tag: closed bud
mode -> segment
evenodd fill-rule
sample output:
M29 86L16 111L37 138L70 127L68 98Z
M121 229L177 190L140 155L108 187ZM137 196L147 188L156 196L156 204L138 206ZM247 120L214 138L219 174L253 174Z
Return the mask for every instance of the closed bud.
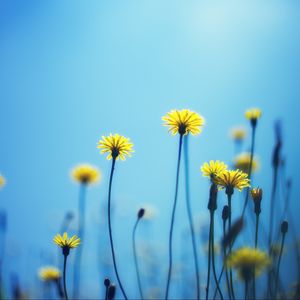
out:
M263 193L262 189L258 187L259 188L255 188L251 189L251 195L254 202L254 211L257 215L261 213L261 202Z
M105 287L109 288L108 287L110 286L110 280L107 278L105 278L104 283Z
M286 234L288 230L288 222L287 221L283 221L281 225L281 232L282 234Z
M222 212L222 218L225 222L228 218L229 216L229 209L228 205L224 205Z
M144 216L145 210L146 209L142 208L138 211L138 217L139 219L143 217Z

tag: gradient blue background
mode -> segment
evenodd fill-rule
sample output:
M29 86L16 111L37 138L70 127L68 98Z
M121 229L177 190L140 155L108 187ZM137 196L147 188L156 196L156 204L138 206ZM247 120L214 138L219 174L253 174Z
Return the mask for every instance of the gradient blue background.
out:
M249 125L244 118L244 110L255 105L263 109L263 116L258 126L257 139L257 150L262 166L253 181L264 188L267 208L271 181L270 157L274 143L273 124L277 118L283 120L284 138L284 154L287 159L287 174L293 178L293 197L299 184L298 161L300 146L298 142L300 81L300 3L296 1L48 1L1 1L0 3L0 138L1 142L0 171L7 179L7 184L0 194L0 207L8 211L7 274L15 270L20 276L21 282L28 292L37 293L36 269L42 264L54 262L57 250L51 240L59 229L64 213L77 208L78 186L71 181L69 173L73 166L82 162L92 163L102 170L101 184L89 188L87 203L87 225L89 233L86 239L84 265L85 274L84 287L91 297L97 297L102 287L96 264L98 258L97 249L107 247L107 243L99 246L99 230L106 234L99 208L107 202L106 197L110 164L96 149L97 141L104 135L116 132L130 137L134 144L135 152L132 158L117 164L113 196L116 209L114 227L120 272L131 296L136 295L132 260L130 238L137 209L144 203L151 203L159 212L148 229L148 238L158 250L158 264L166 264L167 237L173 196L178 139L170 136L162 126L161 116L171 109L189 108L205 116L206 124L200 136L190 138L191 184L195 221L207 217L206 205L208 183L199 172L200 164L210 159L221 159L230 164L234 150L232 142L228 137L228 129L237 124ZM180 193L176 232L177 237L186 226L184 199ZM162 272L161 278L163 287L166 279ZM141 240L146 239L142 231L139 235ZM294 199L294 209L300 208ZM39 255L46 252L46 258Z

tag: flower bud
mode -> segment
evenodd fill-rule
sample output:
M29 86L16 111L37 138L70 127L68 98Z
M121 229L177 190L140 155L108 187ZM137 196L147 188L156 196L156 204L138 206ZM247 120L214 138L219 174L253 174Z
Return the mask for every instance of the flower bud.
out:
M228 219L229 215L229 209L228 205L224 205L222 212L222 217L223 221L226 221Z
M287 221L283 221L281 225L281 232L282 234L286 234L288 230L288 222Z
M142 208L138 211L138 219L142 218L144 216L145 210L146 209Z

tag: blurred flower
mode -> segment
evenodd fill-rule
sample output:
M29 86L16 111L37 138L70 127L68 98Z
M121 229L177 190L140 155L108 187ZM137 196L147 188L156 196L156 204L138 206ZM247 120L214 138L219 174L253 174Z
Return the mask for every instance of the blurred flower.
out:
M172 135L176 135L178 133L181 135L186 135L189 133L193 134L191 135L196 135L201 133L201 129L200 127L204 125L204 118L195 112L192 111L188 109L185 109L181 110L173 110L167 113L167 115L163 116L161 120L165 121L164 126L170 127L168 131L172 133Z
M131 154L130 153L134 152L132 148L133 146L134 145L130 142L129 138L127 138L118 134L114 134L114 135L110 134L109 136L102 136L102 140L99 141L98 144L97 148L102 149L100 153L109 153L107 157L108 160L114 159L119 160L117 159L121 158L121 160L125 160L125 156L129 156L130 158Z
M237 169L241 170L246 173L248 173L250 169L251 154L247 152L245 152L238 155L234 158L234 167ZM254 172L258 170L259 168L259 162L257 158L253 157L251 171Z
M246 131L246 129L242 127L235 127L230 130L230 135L232 139L236 141L240 141L244 140L247 134Z
M4 175L3 177L0 173L0 188L2 188L6 183L6 179L5 181Z
M57 245L64 249L64 248L68 249L75 248L80 244L80 238L79 238L75 235L71 236L73 237L68 238L68 236L66 232L65 231L62 237L60 234L58 234L56 235L53 240Z
M226 259L226 266L231 267L237 270L240 277L244 280L248 280L252 279L253 275L258 276L264 271L264 269L270 265L271 261L267 253L257 249L248 247L243 247L231 253Z
M239 170L226 170L222 172L217 176L214 179L215 184L219 185L221 189L222 188L226 188L226 190L232 190L232 193L234 188L238 189L240 192L243 188L251 186L250 185L250 181L247 174Z
M49 266L47 266L45 267L40 268L38 274L40 279L44 281L54 281L58 280L61 276L60 270L55 267Z
M72 170L71 175L71 177L76 181L83 184L88 184L95 183L98 181L99 181L101 175L99 170L95 167L92 166L88 164L82 164L77 166Z
M221 173L227 169L227 165L225 163L218 160L216 161L210 160L210 162L208 163L206 162L201 166L201 170L203 174L203 176L213 178Z
M262 114L261 110L258 108L250 108L252 109L248 109L245 113L246 120L247 119L251 121L256 120L260 118Z

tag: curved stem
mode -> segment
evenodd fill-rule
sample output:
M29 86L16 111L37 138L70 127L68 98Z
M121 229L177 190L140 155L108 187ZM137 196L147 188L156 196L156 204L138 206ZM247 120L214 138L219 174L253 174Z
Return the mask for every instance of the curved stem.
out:
M190 201L189 180L189 170L188 149L188 136L186 136L184 142L184 151L185 169L186 187L185 191L186 195L186 205L187 211L190 230L192 241L193 254L196 279L197 299L199 300L200 298L200 279L198 261L196 246L195 232L193 224L192 211Z
M112 235L111 220L111 196L112 182L114 170L116 159L114 158L113 157L112 162L110 177L109 183L108 202L108 218L109 232L109 236L111 249L113 261L113 264L115 272L117 279L118 282L123 295L126 300L128 299L125 292L120 279L117 268L115 256L113 241Z
M210 217L209 235L208 252L208 266L207 275L206 292L206 300L208 300L209 293L210 279L211 260L211 247L212 225L212 221Z
M136 232L137 226L139 222L140 218L137 218L137 219L134 226L132 236L132 243L134 258L134 260L136 272L138 282L138 286L140 294L141 299L144 299L142 289L140 275L139 271L137 255L136 250Z
M224 299L218 281L216 273L215 262L214 244L214 213L215 212L211 211L211 215L212 229L211 243L212 255L212 263L213 273L216 285L220 296L222 300Z
M180 166L182 143L183 136L184 135L180 134L179 145L178 155L177 166L176 176L175 193L173 207L172 211L171 224L169 234L169 260L168 273L167 282L166 286L165 299L168 299L170 281L171 277L172 267L172 245L173 231L175 215L176 207L177 203L178 189L179 180Z
M65 299L68 300L68 297L66 283L66 267L67 259L67 255L64 255L64 259L63 274L63 279L64 291Z

